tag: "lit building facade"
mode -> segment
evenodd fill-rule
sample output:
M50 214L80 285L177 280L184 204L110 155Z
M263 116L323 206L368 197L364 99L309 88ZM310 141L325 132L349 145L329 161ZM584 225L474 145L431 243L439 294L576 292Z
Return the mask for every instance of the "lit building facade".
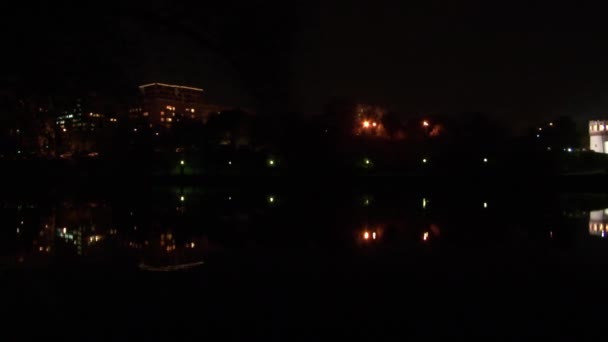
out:
M170 126L175 123L185 120L201 121L205 122L207 118L207 114L204 108L203 97L203 89L185 86L164 84L162 83L154 83L150 84L139 86L142 97L142 105L129 110L131 116L139 116L147 118L151 123L166 126Z
M95 109L101 107L88 101L84 102L82 99L78 99L73 105L68 106L54 118L56 143L55 147L56 153L63 157L75 152L96 153L103 150L105 142L103 138L104 134L108 134L110 128L116 123L117 119L100 113L100 111Z
M102 127L106 119L105 115L85 110L82 101L78 100L75 106L61 113L56 119L56 124L60 131L67 132L75 131L82 132L91 132ZM110 120L114 121L115 119L111 118Z
M608 153L608 120L595 120L589 122L590 146L590 150L599 153Z

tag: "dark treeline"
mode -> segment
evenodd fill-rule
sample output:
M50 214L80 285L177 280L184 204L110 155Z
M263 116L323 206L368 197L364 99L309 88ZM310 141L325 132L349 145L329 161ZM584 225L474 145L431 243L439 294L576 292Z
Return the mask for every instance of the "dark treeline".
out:
M90 172L110 174L139 173L150 175L284 175L289 174L332 175L427 175L497 173L528 175L533 174L604 173L607 165L603 156L586 150L586 132L567 117L558 118L551 122L538 123L523 134L516 135L504 124L483 113L464 113L405 118L380 107L361 105L348 101L332 101L321 115L312 116L295 113L267 114L234 109L215 114L205 121L183 120L170 126L154 124L144 117L126 115L119 105L108 105L106 99L96 94L90 94L78 101L44 97L1 102L0 156L6 165L19 164L14 161L46 162L47 167L87 167ZM58 121L63 109L75 105L86 108L85 112L104 113L95 121L88 121L92 129L68 132L61 129Z

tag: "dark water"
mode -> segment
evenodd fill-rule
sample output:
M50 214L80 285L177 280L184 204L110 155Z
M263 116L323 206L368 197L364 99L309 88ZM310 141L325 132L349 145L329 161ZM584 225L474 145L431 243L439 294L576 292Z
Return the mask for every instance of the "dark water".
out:
M0 253L7 324L24 335L79 337L106 339L197 339L203 337L279 340L301 338L309 341L324 337L379 339L395 337L463 336L548 337L569 339L586 335L603 334L608 247L604 234L608 227L608 196L599 194L515 192L489 195L483 191L384 192L318 189L307 191L246 191L188 187L155 187L144 190L100 191L56 191L43 195L8 195L0 201Z

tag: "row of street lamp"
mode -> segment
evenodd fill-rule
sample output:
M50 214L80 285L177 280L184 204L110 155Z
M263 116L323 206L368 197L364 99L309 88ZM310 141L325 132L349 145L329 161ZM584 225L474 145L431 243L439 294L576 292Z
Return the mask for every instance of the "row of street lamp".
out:
M371 159L367 158L364 158L364 164L367 166L371 166L372 164L372 163ZM423 164L427 164L429 161L429 159L427 158L423 158L422 161ZM483 158L482 161L484 163L488 163L489 161L489 159L487 158Z
M272 167L276 166L276 161L273 159L268 159L266 164L270 167ZM370 166L373 164L371 159L369 158L364 158L363 162L366 166ZM185 161L184 160L180 160L180 166L183 173L183 169L185 165ZM422 161L423 164L427 164L430 160L427 158L423 158ZM483 163L487 163L489 162L488 158L483 158L482 161ZM232 161L228 161L228 165L232 166Z

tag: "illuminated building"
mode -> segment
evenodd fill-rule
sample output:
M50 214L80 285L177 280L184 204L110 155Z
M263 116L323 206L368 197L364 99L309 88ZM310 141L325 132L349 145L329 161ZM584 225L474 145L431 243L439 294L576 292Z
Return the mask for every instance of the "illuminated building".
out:
M61 115L57 117L55 122L60 132L71 132L75 131L84 132L90 132L103 126L103 124L106 120L104 115L93 111L87 111L81 100L79 99L74 107L64 111Z
M605 210L600 210L590 211L589 218L589 231L590 235L596 236L605 237L608 230L608 209L603 209Z
M129 109L129 115L132 117L140 117L147 118L151 123L166 126L168 127L177 122L190 120L206 122L210 115L218 113L226 109L223 107L204 103L203 98L203 89L186 86L165 84L161 83L153 83L140 86L139 88L142 96L141 105Z
M589 122L590 150L599 153L608 153L608 120L595 120Z

